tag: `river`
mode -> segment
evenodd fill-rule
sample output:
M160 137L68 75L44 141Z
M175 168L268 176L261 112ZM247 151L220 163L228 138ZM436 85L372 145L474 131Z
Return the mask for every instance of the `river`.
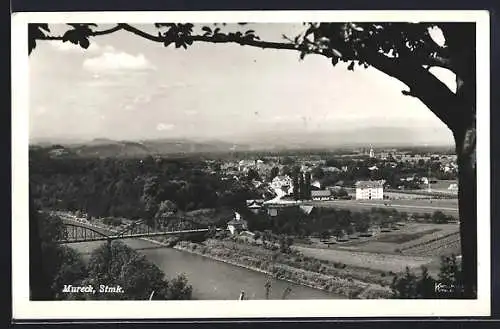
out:
M123 239L126 244L144 255L164 272L169 279L183 273L187 276L188 281L193 287L193 299L202 300L237 300L242 289L247 299L265 299L265 284L269 276L265 274L221 262L187 252L165 247L140 239ZM289 286L292 290L286 299L335 299L339 298L334 294L280 280L273 279L270 294L270 299L281 299L284 290ZM104 242L85 242L68 244L83 254L87 259L92 251Z

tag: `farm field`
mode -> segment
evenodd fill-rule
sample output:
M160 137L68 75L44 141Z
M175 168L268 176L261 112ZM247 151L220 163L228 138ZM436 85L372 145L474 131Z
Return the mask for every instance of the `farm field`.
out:
M433 255L443 255L460 254L460 239L459 232L457 232L435 239L430 239L426 241L409 246L405 249L402 250L402 253L406 255L418 255L422 256Z
M353 266L395 272L403 271L407 267L417 269L423 265L431 267L434 271L441 255L460 254L459 226L455 224L431 224L409 223L400 230L381 234L369 238L334 244L329 247L321 246L294 245L294 248L308 256L326 260L341 262Z
M346 265L383 271L391 271L396 273L404 270L407 265L410 268L418 268L423 265L427 265L433 261L433 257L406 256L400 255L352 251L348 250L315 248L299 246L293 246L293 248L299 251L304 255L318 259L339 262L346 264Z
M362 251L380 253L391 253L408 255L427 256L435 256L442 253L430 252L424 252L426 245L436 240L440 240L449 236L453 236L457 237L459 230L459 224L431 224L409 223L400 230L386 233L382 233L376 236L367 239L350 241L338 245L336 248L346 249L356 251Z
M458 217L458 199L429 199L425 200L419 199L407 199L405 200L344 200L322 201L316 201L304 202L304 204L313 205L319 207L330 207L355 211L368 210L374 207L379 207L389 209L394 209L401 212L414 213L428 213L432 214L436 211L441 211L448 215Z

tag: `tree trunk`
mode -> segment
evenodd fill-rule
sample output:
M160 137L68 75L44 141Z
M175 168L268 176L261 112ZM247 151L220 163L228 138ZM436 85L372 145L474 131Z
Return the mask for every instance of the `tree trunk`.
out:
M30 300L48 300L52 299L52 294L43 264L42 245L40 237L38 221L38 214L30 196L29 211L29 274L30 296Z
M457 162L458 166L459 190L458 194L459 206L461 248L462 260L462 277L464 289L463 293L465 298L477 298L477 210L476 160L475 156L476 144L475 139L476 135L475 128L475 122L471 122L467 127L455 130L454 135L456 144Z

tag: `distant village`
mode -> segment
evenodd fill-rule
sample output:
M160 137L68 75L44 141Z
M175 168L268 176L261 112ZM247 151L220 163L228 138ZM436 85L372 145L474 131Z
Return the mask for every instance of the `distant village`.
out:
M455 155L430 154L411 154L407 152L399 152L395 149L385 150L376 153L373 148L369 148L338 156L337 166L331 165L331 161L315 156L297 156L292 159L281 157L264 157L257 159L246 159L223 162L217 169L224 179L251 179L251 184L265 191L261 199L246 200L246 207L255 214L263 211L272 217L277 215L280 209L291 206L299 206L305 212L310 211L315 206L321 207L324 203L337 200L381 200L431 198L457 198L458 186L456 179L457 167ZM228 224L228 229L232 232L239 231L246 226L239 213ZM392 170L397 173L397 180L390 182L384 178L384 173L390 175ZM367 169L367 179L356 179L356 175L363 169ZM349 182L341 179L347 175L355 180ZM431 174L436 173L449 179L439 179ZM339 179L328 180L333 176ZM376 175L382 171L382 175Z

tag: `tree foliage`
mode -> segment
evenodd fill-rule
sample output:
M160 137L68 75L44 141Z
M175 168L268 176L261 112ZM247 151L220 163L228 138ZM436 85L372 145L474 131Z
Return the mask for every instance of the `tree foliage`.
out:
M125 158L108 158L104 159L71 157L65 158L52 158L45 156L47 149L30 150L30 184L33 200L43 208L76 211L81 211L92 217L122 217L132 219L148 219L147 223L152 226L168 221L168 216L206 208L221 208L228 207L236 209L245 206L245 200L261 198L261 192L249 182L240 182L236 180L222 180L219 174L211 174L202 160L176 159L159 162L149 159Z
M89 275L86 282L95 286L104 285L114 286L118 284L123 288L124 293L120 294L100 294L91 298L103 299L143 300L148 298L154 290L154 299L191 299L192 288L187 282L184 276L170 280L165 279L164 274L155 264L147 260L145 256L140 254L120 241L114 241L111 245L104 244L92 252L88 266Z
M164 278L164 273L155 265L138 253L121 242L117 241L110 245L105 243L93 251L87 264L80 252L56 242L64 236L63 221L58 217L39 212L36 219L39 223L41 240L41 253L43 262L42 273L37 274L46 277L50 286L49 293L44 299L49 300L76 299L147 299L154 290L155 299L191 299L192 288L188 283L186 278L182 276L175 278L170 281ZM63 292L64 285L82 286L91 285L98 290L100 285L114 286L119 285L124 289L124 294L70 294Z
M391 286L393 293L393 298L400 299L432 299L441 298L445 299L454 298L465 298L464 292L461 268L457 261L457 257L453 255L448 257L442 257L440 271L435 279L429 273L427 268L422 266L419 274L414 273L407 267L405 272L395 277Z
M63 299L62 290L64 285L69 283L77 285L83 281L87 273L85 265L82 256L74 250L66 246L62 246L57 243L58 240L64 237L63 223L61 219L57 217L43 213L38 213L35 209L36 217L34 220L37 220L40 234L41 246L41 257L44 265L41 273L37 273L45 278L49 287L49 294L44 298L49 299Z

